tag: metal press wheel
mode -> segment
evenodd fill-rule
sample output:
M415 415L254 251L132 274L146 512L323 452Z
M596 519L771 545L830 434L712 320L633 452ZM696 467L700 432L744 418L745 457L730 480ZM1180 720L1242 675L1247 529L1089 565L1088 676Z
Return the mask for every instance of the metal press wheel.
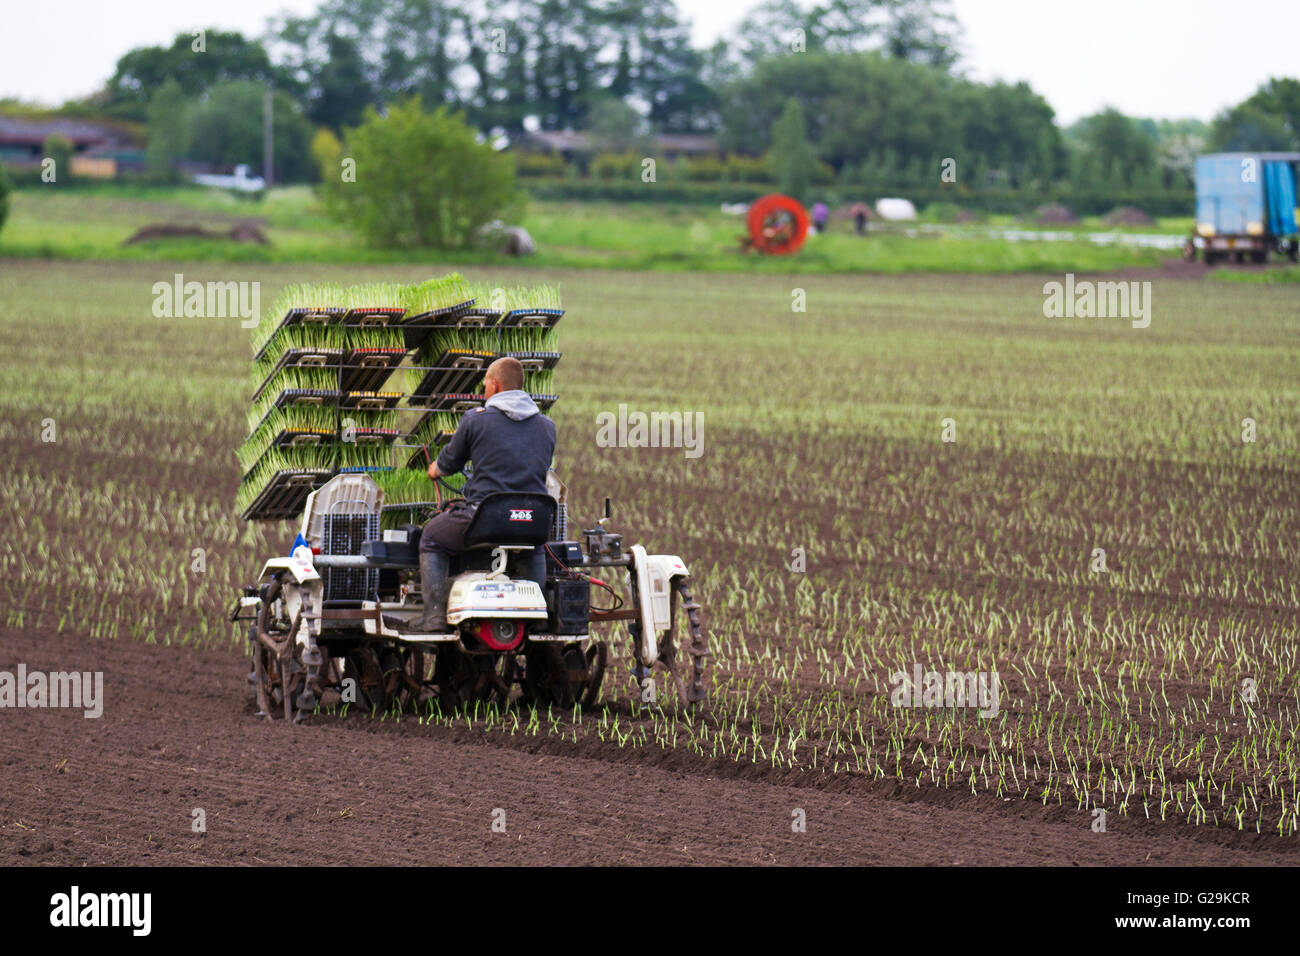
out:
M299 715L294 700L304 684L306 672L300 661L296 660L298 651L292 637L295 623L275 612L282 589L282 581L277 577L269 586L258 613L252 652L254 669L254 679L259 715L272 719L278 714L291 721Z
M442 644L437 650L434 673L440 707L444 714L472 708L474 704L496 702L502 709L508 703L512 686L517 680L517 666L513 652L469 654L456 644Z

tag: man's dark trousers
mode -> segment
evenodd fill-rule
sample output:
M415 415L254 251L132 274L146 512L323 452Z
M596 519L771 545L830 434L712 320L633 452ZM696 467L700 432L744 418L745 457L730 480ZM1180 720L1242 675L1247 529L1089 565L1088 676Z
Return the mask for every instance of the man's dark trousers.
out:
M465 550L464 536L476 510L476 506L470 504L462 499L452 503L449 507L435 515L425 524L421 535L419 549L421 553L431 552L450 557Z

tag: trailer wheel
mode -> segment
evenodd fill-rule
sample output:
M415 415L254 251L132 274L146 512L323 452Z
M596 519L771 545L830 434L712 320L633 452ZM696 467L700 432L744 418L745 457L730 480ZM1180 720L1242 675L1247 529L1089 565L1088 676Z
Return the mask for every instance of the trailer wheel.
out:
M1182 253L1184 260L1191 262L1196 260L1196 247L1193 239L1189 238L1183 246Z
M1255 264L1262 264L1267 262L1268 257L1268 253L1266 249L1261 249L1257 250L1253 250L1250 254L1251 262Z

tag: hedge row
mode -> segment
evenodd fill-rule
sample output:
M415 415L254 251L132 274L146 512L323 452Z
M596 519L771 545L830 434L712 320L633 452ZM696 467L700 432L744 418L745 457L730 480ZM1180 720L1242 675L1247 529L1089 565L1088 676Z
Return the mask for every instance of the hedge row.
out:
M857 186L837 185L816 188L805 199L808 203L823 201L831 205L873 200L883 196L903 196L922 208L936 202L951 203L974 212L1023 214L1049 203L1060 203L1080 215L1102 215L1119 206L1133 206L1153 216L1190 216L1194 209L1194 194L1191 190L1150 192L1059 187L1048 190L973 189L959 185L920 187L891 183ZM553 200L717 204L751 201L776 189L772 184L739 183L721 184L642 182L638 179L604 180L541 177L526 180L524 186L535 199Z

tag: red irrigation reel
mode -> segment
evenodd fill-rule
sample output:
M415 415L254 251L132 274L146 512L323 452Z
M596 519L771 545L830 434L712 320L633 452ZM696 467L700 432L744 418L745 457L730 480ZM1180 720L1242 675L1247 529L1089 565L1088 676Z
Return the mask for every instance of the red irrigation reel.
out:
M760 198L750 206L747 216L748 235L742 240L744 247L773 255L783 255L797 251L805 241L809 227L809 215L801 204L792 198L778 194L770 194Z

